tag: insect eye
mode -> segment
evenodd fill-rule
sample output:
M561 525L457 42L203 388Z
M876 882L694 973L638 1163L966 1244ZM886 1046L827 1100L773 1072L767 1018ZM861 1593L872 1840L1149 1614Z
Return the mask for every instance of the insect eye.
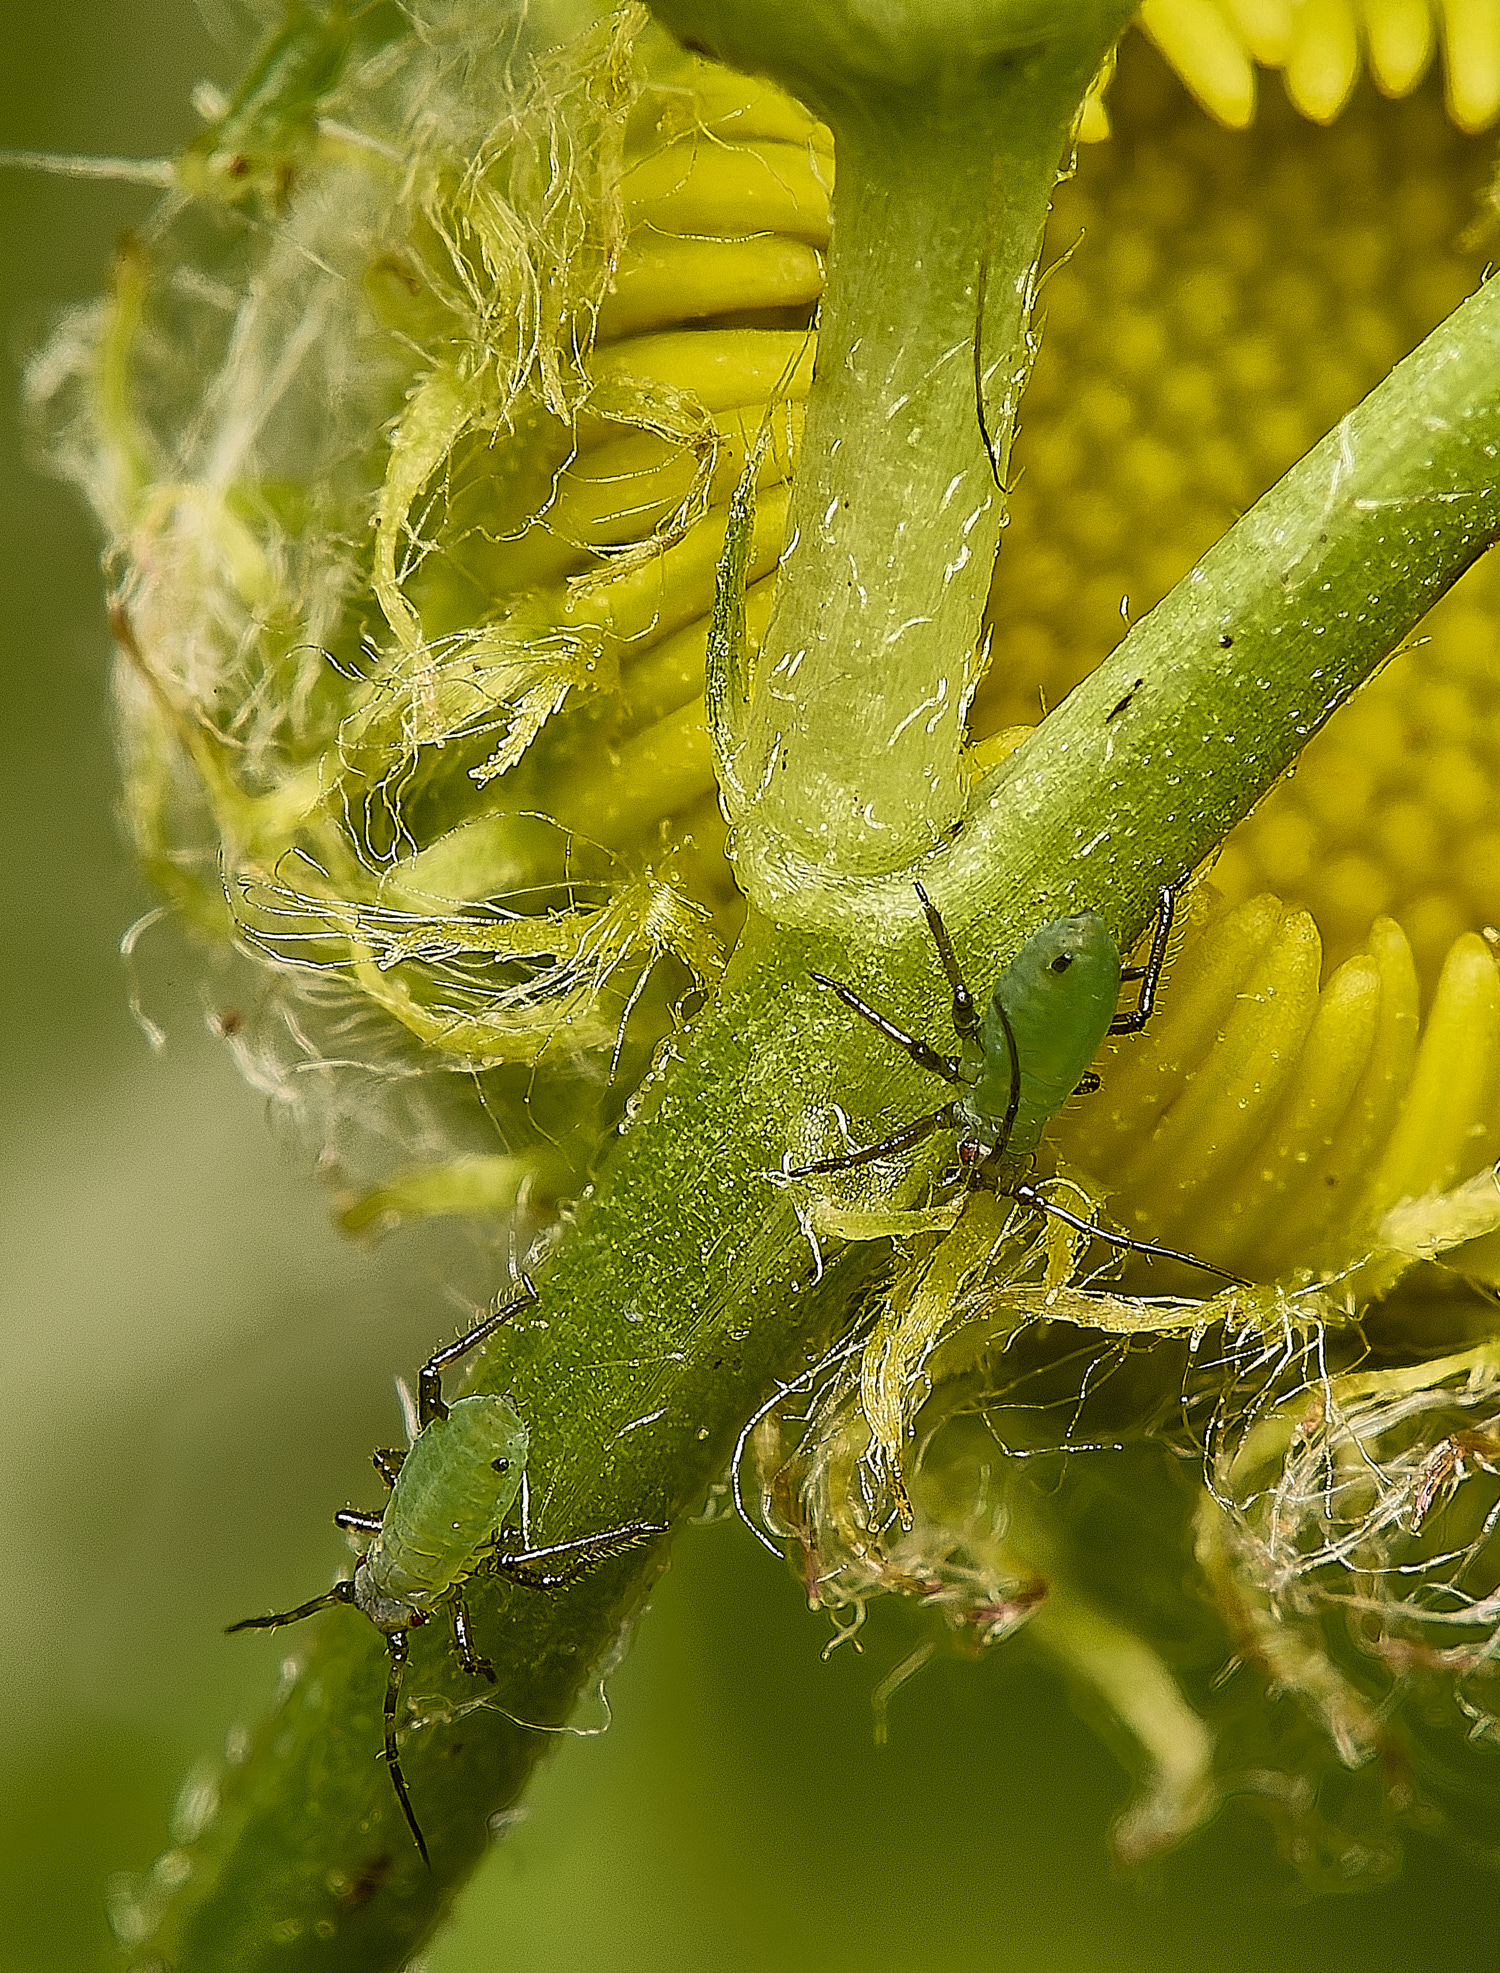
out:
M509 1471L510 1461L506 1458L497 1458L491 1462L492 1470L498 1474L503 1475Z
M1050 970L1054 973L1059 975L1066 972L1073 962L1074 955L1067 952L1061 952L1050 964Z

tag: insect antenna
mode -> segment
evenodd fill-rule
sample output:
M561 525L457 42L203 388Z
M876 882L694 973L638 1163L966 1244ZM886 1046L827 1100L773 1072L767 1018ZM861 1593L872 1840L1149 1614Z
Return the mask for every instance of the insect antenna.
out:
M1114 1233L1055 1204L1027 1181L1014 1186L1011 1195L1021 1203L1050 1214L1076 1229L1120 1250L1176 1261L1200 1269L1234 1285L1247 1287L1251 1285L1246 1279L1182 1251Z
M0 169L14 169L60 176L140 184L162 189L171 189L175 179L174 161L170 158L142 159L64 154L18 149L0 150Z
M339 1603L352 1604L355 1600L354 1584L352 1579L339 1581L327 1592L288 1611L241 1620L226 1627L225 1635L249 1629L270 1629L297 1622L323 1609Z
M408 1653L408 1640L405 1632L391 1632L386 1636L390 1662L384 1706L384 1759L387 1763L392 1783L408 1825L425 1865L431 1868L427 1845L413 1809L400 1763L396 1734L396 1723L400 1695Z
M983 333L991 262L995 240L996 214L1000 183L1000 170L998 156L993 164L986 213L986 232L977 285L974 328L972 341L975 403L981 437L997 489L1004 490L995 443L989 428L986 414L983 363Z

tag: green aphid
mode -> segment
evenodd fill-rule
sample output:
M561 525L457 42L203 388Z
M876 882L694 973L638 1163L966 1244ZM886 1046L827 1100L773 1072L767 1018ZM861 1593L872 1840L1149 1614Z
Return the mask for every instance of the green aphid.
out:
M1100 1082L1087 1068L1106 1035L1140 1032L1152 1013L1175 910L1176 888L1162 888L1150 955L1144 967L1123 968L1118 948L1099 914L1089 911L1053 921L1032 935L1001 974L982 1015L964 980L946 926L920 884L916 890L952 993L952 1022L961 1050L952 1057L898 1028L846 986L818 974L811 976L928 1070L960 1090L952 1101L874 1145L792 1170L790 1178L840 1171L897 1154L942 1128L956 1131L956 1154L970 1184L993 1187L1119 1249L1182 1262L1242 1286L1243 1279L1183 1252L1110 1232L1059 1207L1024 1177L1001 1186L1002 1160L1030 1159L1051 1120L1074 1093L1092 1093ZM1116 1012L1122 981L1140 981L1138 1004L1125 1015Z
M266 198L280 211L288 206L301 168L321 142L337 140L370 149L370 139L325 120L324 109L352 61L366 60L411 27L395 0L368 0L352 9L343 4L316 7L293 1L282 24L265 40L234 95L177 158L138 159L78 156L11 149L0 150L0 166L78 178L146 184L245 207Z
M373 1537L352 1576L324 1594L285 1612L239 1621L228 1632L280 1627L337 1603L354 1604L386 1638L390 1662L384 1709L384 1752L397 1798L424 1862L430 1860L400 1766L396 1727L409 1633L446 1608L455 1649L464 1672L494 1681L493 1665L475 1651L463 1585L475 1574L499 1574L530 1588L564 1588L618 1552L665 1531L665 1525L637 1522L557 1544L509 1549L499 1546L505 1521L521 1491L529 1445L528 1431L508 1397L480 1393L446 1404L441 1393L441 1371L535 1299L529 1291L430 1358L419 1374L418 1431L407 1451L376 1450L372 1461L392 1492L382 1512L338 1511L335 1524Z
M176 180L191 193L239 199L268 192L279 207L287 203L300 166L315 144L322 107L341 80L352 54L369 55L410 27L393 0L369 0L359 6L294 4L288 8L282 25L263 43L230 102L176 161Z

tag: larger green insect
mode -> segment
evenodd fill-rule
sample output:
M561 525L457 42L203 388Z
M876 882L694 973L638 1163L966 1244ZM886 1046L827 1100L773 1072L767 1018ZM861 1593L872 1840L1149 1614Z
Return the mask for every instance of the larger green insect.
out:
M1100 1081L1087 1069L1105 1036L1140 1032L1152 1014L1175 912L1177 887L1162 888L1151 949L1144 967L1123 967L1117 946L1100 916L1091 910L1053 921L1032 935L1001 974L982 1014L964 979L945 922L921 885L914 886L953 996L952 1023L961 1047L958 1056L947 1055L897 1026L845 985L816 972L811 977L908 1054L919 1066L943 1078L961 1092L952 1101L870 1146L794 1169L792 1179L836 1172L893 1156L944 1128L956 1131L956 1154L970 1184L999 1188L1004 1158L1030 1158L1049 1123L1072 1094L1096 1091ZM1243 1279L1184 1252L1111 1232L1060 1207L1024 1177L1003 1187L1010 1196L1118 1249L1185 1263L1240 1286ZM1123 981L1140 982L1138 1004L1126 1014L1116 1013Z
M291 1610L235 1622L227 1632L274 1628L296 1622L334 1604L353 1604L386 1638L390 1664L384 1707L384 1755L398 1801L424 1862L431 1861L401 1769L396 1728L409 1634L446 1608L451 1622L454 1647L464 1672L494 1681L494 1668L475 1648L463 1585L476 1575L499 1574L528 1588L565 1588L610 1556L665 1531L665 1524L633 1523L550 1546L507 1550L499 1545L507 1517L521 1493L529 1444L528 1431L508 1397L478 1393L446 1404L441 1393L441 1372L536 1298L528 1282L526 1292L430 1358L419 1373L417 1434L406 1451L376 1450L372 1461L392 1493L381 1513L341 1510L333 1516L338 1527L373 1537L350 1578Z

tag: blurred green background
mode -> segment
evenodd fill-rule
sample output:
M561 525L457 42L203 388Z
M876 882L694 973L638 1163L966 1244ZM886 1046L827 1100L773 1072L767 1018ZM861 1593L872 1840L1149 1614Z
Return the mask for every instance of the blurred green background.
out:
M235 992L160 931L144 936L137 983L169 1045L155 1055L131 1015L119 937L149 906L116 830L97 543L74 497L33 470L17 409L19 365L62 308L101 289L115 237L149 209L149 192L0 173L7 376L0 392L4 720L4 1166L0 1189L5 1710L0 1755L0 1967L29 1973L108 1964L104 1885L115 1869L143 1870L166 1847L173 1794L272 1693L275 1640L222 1637L225 1621L316 1593L343 1553L330 1512L374 1497L367 1450L398 1431L391 1380L457 1326L463 1307L440 1283L438 1245L356 1249L332 1231L326 1198L208 1029ZM708 1964L727 1973L910 1968L1190 1973L1312 1964L1371 1973L1474 1952L1497 1884L1417 1839L1400 1883L1361 1896L1295 1905L1257 1817L1233 1807L1184 1855L1127 1880L1111 1869L1105 1841L1130 1781L1023 1638L980 1664L938 1663L893 1698L888 1745L875 1747L871 1695L918 1634L908 1612L878 1610L861 1642L821 1662L829 1630L771 1558L731 1523L689 1532L610 1691L615 1723L605 1737L567 1738L426 1965L429 1973L550 1973ZM187 92L201 75L229 83L237 60L183 0L13 11L0 70L0 144L99 153L161 155L194 132ZM489 1262L468 1254L455 1272L479 1296Z

